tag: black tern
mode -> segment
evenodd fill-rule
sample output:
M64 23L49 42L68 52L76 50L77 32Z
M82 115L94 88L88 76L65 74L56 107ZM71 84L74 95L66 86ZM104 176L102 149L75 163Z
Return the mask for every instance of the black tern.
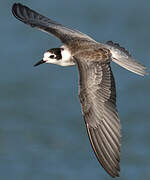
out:
M63 44L60 48L54 48L49 50L44 53L44 58L33 66L39 65L43 63L50 63L62 66L68 66L77 65L79 73L79 97L81 105L82 112L87 130L90 141L93 149L98 160L102 166L110 176L114 177L118 177L120 172L120 157L121 135L120 131L121 127L117 109L116 106L116 93L115 82L113 74L110 65L111 61L112 61L125 68L130 71L142 76L146 75L146 67L139 63L134 60L126 49L122 47L117 43L110 41L103 43L96 42L96 41L87 35L80 32L76 30L72 30L50 19L19 3L15 3L12 8L12 12L15 17L19 20L28 25L32 27L51 34L55 36L60 39Z

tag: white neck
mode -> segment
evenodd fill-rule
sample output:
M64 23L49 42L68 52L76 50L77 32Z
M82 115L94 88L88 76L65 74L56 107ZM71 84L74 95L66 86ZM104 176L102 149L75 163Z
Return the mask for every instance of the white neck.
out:
M72 59L71 53L67 47L66 46L62 46L60 47L64 50L61 50L62 60L60 60L59 65L64 66L72 66L76 64L73 62L73 57Z

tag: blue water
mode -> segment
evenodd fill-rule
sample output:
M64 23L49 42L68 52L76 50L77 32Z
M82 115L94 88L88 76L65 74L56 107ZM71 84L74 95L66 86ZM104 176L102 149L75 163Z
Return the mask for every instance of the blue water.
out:
M1 24L0 47L1 51L0 56L0 93L0 179L3 180L61 180L85 180L97 179L106 180L111 179L99 164L93 152L89 142L81 113L78 97L78 80L77 69L74 67L66 68L58 67L54 65L44 65L34 68L32 65L42 58L44 52L48 49L60 46L61 42L49 35L27 26L15 19L11 12L11 7L15 0L1 0L0 5L0 20ZM121 1L119 0L88 0L84 1L78 0L74 1L64 0L25 1L21 0L20 2L59 22L86 33L98 41L103 42L110 40L118 42L123 46L127 48L133 56L150 69L150 1L132 0ZM122 126L121 172L119 180L133 179L137 180L146 179L150 179L150 92L150 76L141 77L125 70L112 63L112 67L116 82L118 99L117 103Z

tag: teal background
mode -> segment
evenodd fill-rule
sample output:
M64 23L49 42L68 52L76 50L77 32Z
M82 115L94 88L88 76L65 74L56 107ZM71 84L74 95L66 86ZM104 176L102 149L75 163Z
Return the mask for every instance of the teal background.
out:
M99 164L93 152L89 142L81 113L78 97L78 73L76 67L71 67L66 68L45 64L35 68L33 65L43 57L43 53L48 49L61 46L60 41L47 34L31 28L15 19L11 12L11 7L15 0L0 0L0 67L0 179L5 180L71 180L95 179L107 180L111 179ZM112 40L127 48L134 57L150 69L150 1L132 0L88 0L84 1L78 0L48 0L40 1L34 0L30 1L20 0L20 2L49 17L69 27L77 29L89 35L100 42L104 42ZM121 171L120 180L134 179L139 180L143 179L146 180L150 179L150 92L150 80L149 76L142 77L127 71L120 67L112 63L112 69L115 77L118 97L117 103L122 126Z

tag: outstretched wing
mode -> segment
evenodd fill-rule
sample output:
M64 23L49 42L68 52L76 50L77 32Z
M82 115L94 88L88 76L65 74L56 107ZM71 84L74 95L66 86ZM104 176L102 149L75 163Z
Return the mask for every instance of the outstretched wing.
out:
M79 82L79 97L86 126L90 141L97 158L105 170L113 177L119 176L120 168L119 164L120 160L120 130L121 126L116 107L116 94L115 83L114 79L109 62L87 61L79 57L75 58L78 67L80 79Z
M12 12L15 17L19 20L31 26L41 30L42 31L53 34L55 36L60 39L63 43L67 43L68 41L80 38L87 39L94 41L94 40L85 34L82 33L76 30L72 30L68 28L67 28L60 24L48 18L43 16L31 9L19 3L15 3L12 7Z

